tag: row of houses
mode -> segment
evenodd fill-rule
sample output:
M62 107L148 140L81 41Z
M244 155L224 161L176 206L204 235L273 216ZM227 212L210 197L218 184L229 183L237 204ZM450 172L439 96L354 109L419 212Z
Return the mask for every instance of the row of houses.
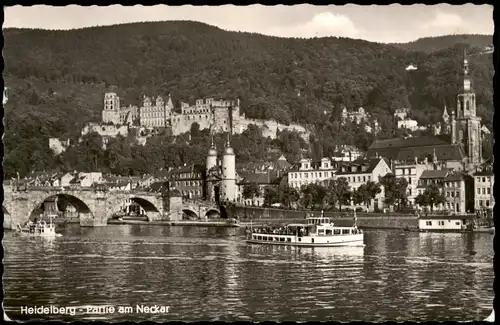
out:
M494 183L494 174L491 166L486 165L478 168L474 171L470 172L450 167L446 162L437 160L436 153L430 161L426 156L422 161L417 158L412 162L406 161L393 161L383 158L360 159L346 164L337 162L329 158L322 158L320 162L315 162L310 159L303 159L287 173L288 185L297 189L304 185L313 183L326 184L328 181L344 177L352 190L356 190L360 186L370 181L379 182L382 177L392 173L397 178L406 180L408 184L407 191L408 202L412 206L417 206L415 199L419 194L423 194L429 185L434 184L440 188L446 200L444 204L436 206L436 210L446 210L457 214L470 212L474 210L489 209L493 207L494 203L493 187ZM375 199L374 206L380 207L380 203L385 194L381 192Z
M287 185L298 190L304 185L314 183L326 185L330 181L344 176L352 191L369 181L378 182L386 175L392 173L397 178L405 178L408 184L407 193L409 204L416 207L415 198L431 184L436 184L442 189L446 203L435 208L461 214L469 211L490 208L494 205L493 187L495 178L492 169L488 166L469 173L449 167L446 163L437 161L436 154L432 160L427 159L401 162L378 157L368 159L360 157L353 161L339 161L332 157L324 157L318 162L305 158L297 164L290 164L283 155L275 161L258 163L238 164L237 169L237 203L261 206L264 202L264 189L269 186L280 187ZM38 186L48 186L70 188L92 188L98 186L110 191L139 189L154 192L166 192L176 188L183 197L191 199L206 199L210 181L204 165L192 165L178 168L163 169L154 175L132 176L117 176L98 172L34 173L19 181L17 185ZM244 187L255 183L261 193L251 198L243 198ZM382 187L382 192L376 196L371 205L372 209L383 207L384 192Z

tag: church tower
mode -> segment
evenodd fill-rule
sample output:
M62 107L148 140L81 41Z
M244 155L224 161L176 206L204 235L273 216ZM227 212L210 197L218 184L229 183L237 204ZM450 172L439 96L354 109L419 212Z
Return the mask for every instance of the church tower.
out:
M461 91L457 96L457 104L455 117L456 121L456 127L454 129L455 134L452 134L452 139L454 138L457 143L462 144L468 159L469 165L476 165L482 162L481 126L481 118L476 115L476 95L473 91L471 78L469 75L469 66L465 50L464 53L463 78L463 83Z
M230 143L230 132L227 132L228 136L226 145L222 159L222 179L221 200L234 202L236 199L236 176L235 155L234 151Z

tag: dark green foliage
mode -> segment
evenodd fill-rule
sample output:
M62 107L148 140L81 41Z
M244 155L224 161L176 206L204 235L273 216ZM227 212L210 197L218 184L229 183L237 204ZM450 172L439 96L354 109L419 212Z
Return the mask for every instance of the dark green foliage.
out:
M251 199L255 197L259 197L261 194L259 187L256 182L252 182L243 186L243 190L242 195L244 199Z
M409 52L394 46L344 38L286 39L246 33L229 32L200 23L182 22L141 23L63 31L4 29L5 47L3 53L5 61L4 79L9 91L9 102L5 108L5 150L4 169L7 177L15 175L16 171L23 175L33 170L54 169L101 169L127 174L139 174L163 167L203 162L209 140L207 134L193 126L190 144L185 136L172 141L167 135L151 141L144 147L126 144L123 139L109 142L107 152L99 152L93 135L61 157L53 157L48 147L48 137L70 137L75 144L84 123L100 121L104 92L115 91L122 99L122 106L138 105L142 94L172 95L174 105L204 97L241 98L241 108L247 117L278 120L283 123L295 122L310 126L315 136L314 149L316 155L331 156L337 144L354 144L365 150L374 139L359 126L351 125L340 126L339 120L342 104L353 110L361 106L379 121L382 130L378 137L385 138L396 135L392 115L396 108L411 107L415 118L424 125L439 120L445 103L451 108L455 107L464 45L455 43L429 54L422 52ZM272 142L257 135L256 128L252 128L243 134L232 138L239 161L270 160L272 149L280 148L291 162L300 159L301 149L310 148L295 133L280 132L279 139ZM470 68L477 94L478 112L488 128L492 131L492 82L493 70L491 54L475 54L470 60ZM407 72L405 67L412 62L419 70ZM218 149L223 143L223 139L218 139Z
M444 203L447 201L442 193L442 192L440 187L434 184L430 184L425 190L424 193L418 195L415 199L415 203L425 207L429 206L432 214L434 207Z

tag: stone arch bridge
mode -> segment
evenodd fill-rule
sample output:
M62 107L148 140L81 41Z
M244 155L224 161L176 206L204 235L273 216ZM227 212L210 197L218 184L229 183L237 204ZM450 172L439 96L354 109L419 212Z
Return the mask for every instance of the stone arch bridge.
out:
M219 218L221 215L220 209L214 204L210 204L204 201L184 199L182 203L182 211L185 215L193 217L197 219L205 219L212 215L217 215Z
M4 224L4 229L14 229L17 224L23 224L28 221L33 211L41 206L46 199L53 197L64 197L78 212L80 225L94 227L107 225L107 221L114 213L118 212L123 203L128 200L135 202L145 210L149 221L177 221L182 220L182 213L193 212L199 217L204 213L219 212L215 204L203 201L190 200L183 205L182 197L144 191L99 191L92 188L83 188L66 190L54 187L30 187L21 191L17 191L8 186L4 186L4 200L3 204Z

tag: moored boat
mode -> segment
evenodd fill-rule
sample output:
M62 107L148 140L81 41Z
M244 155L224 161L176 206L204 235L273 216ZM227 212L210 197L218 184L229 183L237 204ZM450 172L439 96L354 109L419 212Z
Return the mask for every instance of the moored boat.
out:
M301 224L291 224L281 227L273 229L265 228L261 228L251 229L247 234L246 242L256 244L287 245L294 246L319 247L356 246L364 246L364 236L363 231L357 228L356 223L351 227L342 227L336 226L331 222L329 218L321 216L322 217L310 217L306 218L306 222Z
M36 222L28 221L23 227L18 223L16 230L17 235L25 237L59 237L63 235L56 233L56 225L52 221L52 216L49 216L49 222L42 220Z

